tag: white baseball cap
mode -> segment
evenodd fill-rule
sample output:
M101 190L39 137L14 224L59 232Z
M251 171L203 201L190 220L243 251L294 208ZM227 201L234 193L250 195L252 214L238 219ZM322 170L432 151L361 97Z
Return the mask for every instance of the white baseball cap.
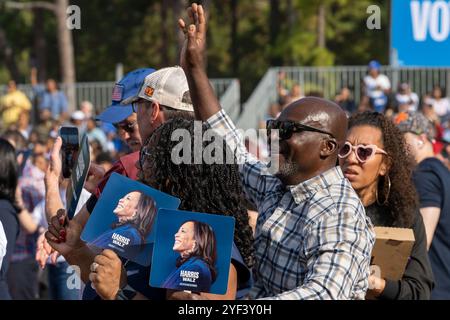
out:
M74 120L85 120L85 115L82 111L78 110L74 112L71 115L71 119Z
M164 106L183 111L194 111L185 74L182 68L178 66L174 66L161 69L150 74L146 77L137 95L126 99L121 102L121 104L130 104L142 98L149 101L155 101Z

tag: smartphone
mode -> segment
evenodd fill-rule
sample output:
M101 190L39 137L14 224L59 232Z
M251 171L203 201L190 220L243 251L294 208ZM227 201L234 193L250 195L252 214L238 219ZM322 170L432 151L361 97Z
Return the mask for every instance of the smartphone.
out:
M62 158L62 173L64 178L70 178L72 173L72 169L76 161L79 149L79 135L77 127L60 127L59 134L62 140L61 156Z

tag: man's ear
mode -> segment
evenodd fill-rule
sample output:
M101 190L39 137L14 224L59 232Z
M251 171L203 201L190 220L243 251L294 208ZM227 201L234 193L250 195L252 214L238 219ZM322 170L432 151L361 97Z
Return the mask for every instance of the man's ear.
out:
M323 142L320 154L323 157L327 157L331 155L336 152L338 148L338 144L336 140L333 138L334 139L329 139L323 140Z
M152 123L157 119L159 114L161 111L161 109L159 103L155 101L152 101L151 106L150 117L151 123Z
M425 145L428 140L427 136L425 135L427 134L422 134L418 136L418 141L417 139L418 145L418 147L421 148Z

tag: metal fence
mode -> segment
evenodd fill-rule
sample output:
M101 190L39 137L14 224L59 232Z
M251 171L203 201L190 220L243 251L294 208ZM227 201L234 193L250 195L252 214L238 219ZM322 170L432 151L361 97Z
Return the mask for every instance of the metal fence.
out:
M367 73L367 66L340 66L336 67L282 67L270 68L266 73L243 107L240 114L240 85L238 79L210 79L223 107L237 123L239 127L245 129L258 127L260 121L264 119L270 104L278 100L277 91L277 83L280 72L284 72L286 79L292 83L297 83L301 86L303 94L312 91L320 91L326 99L333 99L342 87L349 87L353 94L355 101L359 103L362 93L362 80ZM450 97L450 68L400 68L382 67L381 72L390 78L393 91L395 91L400 83L407 82L411 85L412 90L420 96L430 92L435 84L446 89L446 94ZM95 107L96 112L101 112L110 102L113 82L88 82L76 84L76 98L77 106L84 100L91 101ZM30 85L18 85L19 89L25 92L30 97L34 96ZM0 86L0 96L6 92L6 86Z
M82 101L86 100L91 102L94 106L96 114L102 112L104 108L111 103L111 95L114 82L84 82L75 84L76 94L76 110ZM225 78L221 79L218 79L210 79L211 83L217 95L221 100L222 106L229 112L235 113L236 111L240 109L240 88L238 79ZM25 93L32 100L34 96L34 94L32 86L28 84L24 85L18 84L18 89ZM7 86L3 85L0 88L0 96L4 95L7 90ZM64 85L60 85L61 89L65 91Z
M359 103L362 93L362 80L367 74L367 66L342 66L340 67L284 67L270 68L260 82L250 97L244 105L243 110L238 122L239 127L245 129L257 127L259 122L264 118L270 104L278 100L277 89L276 91L278 78L281 72L285 72L285 79L290 82L300 84L303 94L313 91L322 93L325 98L333 100L335 96L342 87L348 87L352 92L356 103ZM450 96L450 68L402 68L382 67L381 73L386 74L391 81L392 89L395 93L399 84L405 82L409 83L413 91L420 96L429 93L436 84L446 89L447 96Z

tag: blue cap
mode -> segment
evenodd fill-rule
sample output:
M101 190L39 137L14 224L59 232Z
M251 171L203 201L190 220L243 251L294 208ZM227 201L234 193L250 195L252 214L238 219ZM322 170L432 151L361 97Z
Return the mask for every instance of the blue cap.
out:
M381 64L377 61L375 60L373 60L369 62L368 67L370 69L374 69L379 70L381 68Z
M131 104L127 105L121 105L121 102L125 99L137 95L146 77L150 74L155 71L155 69L149 68L142 68L130 72L123 77L114 87L112 93L112 100L111 105L106 108L101 114L96 117L97 120L109 123L117 123L122 121L129 117L133 112Z

